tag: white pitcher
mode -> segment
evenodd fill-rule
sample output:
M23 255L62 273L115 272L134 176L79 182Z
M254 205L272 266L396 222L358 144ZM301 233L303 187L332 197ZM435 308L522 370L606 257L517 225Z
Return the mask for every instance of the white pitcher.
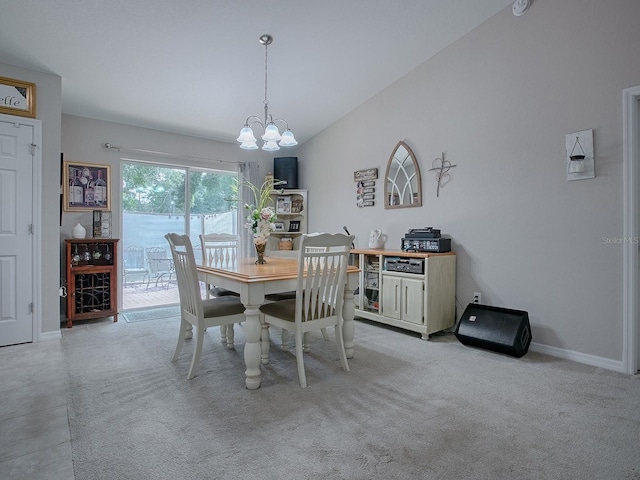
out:
M377 229L373 229L370 234L369 241L369 248L376 249L382 248L383 246L383 239L381 230Z

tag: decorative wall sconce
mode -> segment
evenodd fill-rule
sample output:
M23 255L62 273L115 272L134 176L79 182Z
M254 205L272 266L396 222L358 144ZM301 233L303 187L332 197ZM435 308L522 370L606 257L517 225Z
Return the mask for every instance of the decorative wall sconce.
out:
M595 168L593 142L593 130L587 130L566 135L565 139L566 147L566 151L567 181L575 180L586 179L595 177Z

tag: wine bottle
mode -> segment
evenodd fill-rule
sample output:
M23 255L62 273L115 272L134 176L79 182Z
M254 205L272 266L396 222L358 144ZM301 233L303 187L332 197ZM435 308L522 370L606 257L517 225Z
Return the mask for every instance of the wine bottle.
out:
M95 183L92 176L90 176L89 175L84 194L85 204L85 205L89 206L93 206L95 204L94 191L94 185Z
M106 183L102 177L102 170L98 170L98 177L93 187L94 199L95 205L100 206L106 206L107 194Z
M74 176L71 182L70 189L70 198L69 203L75 205L82 205L84 202L84 188L82 183L78 177L78 172L76 169L74 172Z

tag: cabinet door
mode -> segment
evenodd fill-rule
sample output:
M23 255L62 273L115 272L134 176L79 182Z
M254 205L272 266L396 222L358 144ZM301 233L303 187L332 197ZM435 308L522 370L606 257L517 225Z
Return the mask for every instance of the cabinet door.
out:
M423 287L424 283L422 280L404 279L402 279L401 290L401 305L402 311L401 318L405 321L418 324L423 324L424 300Z
M382 278L382 315L391 318L400 319L401 315L402 279L393 276L383 275Z

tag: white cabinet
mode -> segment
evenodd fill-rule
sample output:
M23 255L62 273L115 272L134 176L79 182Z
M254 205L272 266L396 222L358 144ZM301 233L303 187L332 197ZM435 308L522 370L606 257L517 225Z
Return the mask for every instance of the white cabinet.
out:
M424 319L423 299L424 281L412 278L404 278L388 274L382 274L382 314L383 316L405 321L416 324L422 324Z
M430 334L455 326L455 281L456 259L455 253L414 253L399 251L367 249L352 250L353 260L361 269L359 287L355 296L355 316L420 333L423 339L427 339ZM393 262L397 264L412 265L411 271L393 271L390 266Z
M272 190L271 197L276 214L276 218L275 222L278 229L271 234L268 240L267 249L269 255L295 256L299 248L301 235L307 233L307 214L308 210L307 199L307 190L292 189ZM286 244L280 245L280 242L286 239L291 239L291 250L282 249Z

